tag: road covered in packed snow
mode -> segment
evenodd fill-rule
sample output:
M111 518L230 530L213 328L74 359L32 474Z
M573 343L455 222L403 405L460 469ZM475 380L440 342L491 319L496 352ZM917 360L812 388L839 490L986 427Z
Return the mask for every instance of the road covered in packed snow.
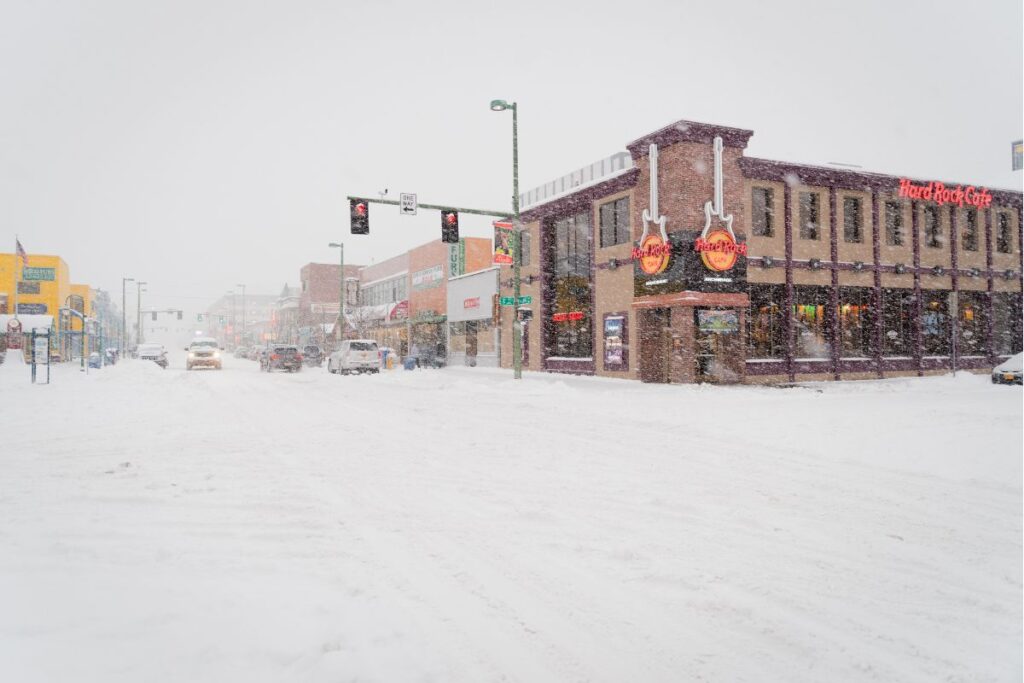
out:
M223 372L184 372L179 357L168 371L137 360L87 374L58 366L50 386L29 385L28 370L14 359L0 367L0 681L526 681L1019 681L1022 643L1022 392L973 375L779 388L642 385L602 379L529 375L515 383L507 372L465 368L340 378L315 367L294 375L259 373L254 362L228 358Z

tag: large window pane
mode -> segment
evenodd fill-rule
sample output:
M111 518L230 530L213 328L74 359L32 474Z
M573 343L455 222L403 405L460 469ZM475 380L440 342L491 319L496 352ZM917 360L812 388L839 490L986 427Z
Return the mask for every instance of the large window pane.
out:
M998 355L1008 355L1017 353L1022 350L1022 302L1020 293L997 293L993 295L994 323L994 337L993 341L994 353Z
M985 338L987 323L987 309L985 305L986 294L982 292L963 291L959 293L959 304L958 355L963 356L981 356L986 355Z
M1001 253L1011 253L1012 248L1011 222L1009 213L1002 212L997 213L996 230L996 250Z
M828 289L823 287L794 287L794 316L796 357L812 359L827 358L831 357L831 346L829 342L831 324L828 313L829 301Z
M977 211L972 208L965 210L963 217L964 222L962 234L962 246L965 251L978 251L978 230Z
M544 327L551 357L585 358L592 357L593 321L591 266L591 231L589 213L582 213L554 222L554 241L548 258L553 261L551 270L554 274L551 284L551 321Z
M750 309L747 317L748 349L748 358L785 358L786 345L783 315L784 305L784 288L780 285L751 285L749 289Z
M847 358L867 358L873 355L873 333L875 316L873 304L873 290L868 288L840 288L839 293L840 300L839 313L841 356Z
M926 246L932 248L941 248L943 245L938 208L934 206L925 206L922 211L923 219L923 228Z
M915 302L913 290L905 289L885 289L883 293L883 356L890 357L903 357L908 358L913 356L913 327L915 312Z
M923 310L921 323L923 352L925 356L949 356L951 351L950 337L951 325L949 315L949 291L923 291Z

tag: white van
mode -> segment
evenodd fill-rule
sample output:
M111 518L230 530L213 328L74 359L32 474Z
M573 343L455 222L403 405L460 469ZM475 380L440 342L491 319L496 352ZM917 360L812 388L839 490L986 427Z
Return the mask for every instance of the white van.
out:
M380 360L378 347L376 341L363 339L361 340L344 340L338 349L329 356L328 363L328 372L346 374L352 372L365 372L378 373L380 369Z

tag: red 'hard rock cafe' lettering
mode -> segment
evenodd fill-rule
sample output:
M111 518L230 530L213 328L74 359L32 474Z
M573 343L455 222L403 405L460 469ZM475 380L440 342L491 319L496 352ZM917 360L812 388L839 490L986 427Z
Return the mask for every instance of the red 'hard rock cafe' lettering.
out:
M650 244L644 247L633 247L631 255L634 260L651 257L659 257L671 254L671 243L661 243L659 244Z
M992 201L992 196L987 189L959 185L955 188L946 187L942 182L933 181L923 185L917 185L908 179L902 178L899 182L899 197L917 200L934 201L937 205L954 204L960 207L967 205L982 209L989 207Z
M747 253L747 244L728 241L722 241L710 242L701 238L697 238L694 244L695 251L700 252L712 252L733 253L745 256Z

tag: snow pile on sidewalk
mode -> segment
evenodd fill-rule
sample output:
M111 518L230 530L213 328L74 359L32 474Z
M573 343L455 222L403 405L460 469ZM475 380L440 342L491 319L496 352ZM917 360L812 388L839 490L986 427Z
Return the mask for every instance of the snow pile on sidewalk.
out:
M28 385L27 366L0 378L0 605L0 679L15 681L690 681L865 681L1020 680L1022 643L1021 392L971 375L792 388L650 386L592 379L528 375L522 382L483 369L384 373L375 377L337 377L319 369L266 376L248 361L228 359L223 372L190 372L131 361L85 375L59 367L50 386Z

